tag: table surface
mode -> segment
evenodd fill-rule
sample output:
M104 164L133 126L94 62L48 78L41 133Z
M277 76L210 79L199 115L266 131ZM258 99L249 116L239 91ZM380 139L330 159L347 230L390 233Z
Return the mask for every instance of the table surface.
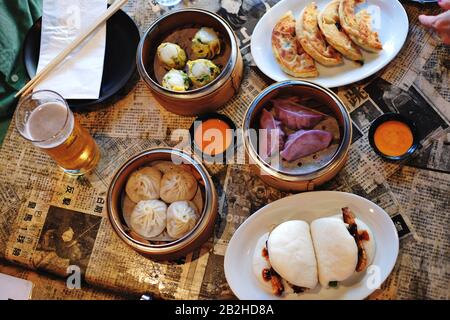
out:
M87 177L75 178L63 174L48 157L22 139L12 123L0 152L0 258L37 271L53 274L49 283L79 270L88 286L135 295L147 293L166 299L225 299L234 297L225 279L223 265L225 250L233 233L245 219L259 208L289 194L267 186L244 165L207 165L219 193L219 215L213 237L199 249L174 262L155 262L140 255L123 243L114 232L107 218L105 202L107 189L112 176L122 163L132 155L149 147L176 144L169 139L172 131L179 128L188 129L194 118L177 116L168 112L157 103L142 80L136 75L114 99L100 106L97 111L76 114L76 118L93 134L102 152L102 159L97 169ZM435 13L440 10L434 5L424 5L403 1L411 24L408 39L398 57L383 70L365 81L335 90L350 112L354 125L354 135L348 162L338 176L321 188L355 193L375 202L385 209L393 219L401 238L397 264L388 279L370 298L377 299L449 299L450 240L448 236L450 204L450 92L449 85L450 49L418 24L419 13ZM188 0L176 7L190 6L201 7L217 12L231 24L239 40L246 67L240 93L219 111L229 116L240 126L245 109L253 98L271 82L253 65L249 46L251 33L257 21L276 1L242 0ZM422 147L415 157L404 163L388 163L379 158L369 146L367 136L369 123L381 114L392 111L400 112L414 119L422 132ZM135 20L142 33L152 21L171 8L163 8L148 0L130 0L124 9ZM96 295L86 288L76 298L114 298L114 294ZM52 291L52 285L43 285L39 297L55 298L56 291ZM59 237L70 228L75 232L75 239L68 244ZM7 267L6 272L24 276L24 272ZM62 288L57 294L65 294Z

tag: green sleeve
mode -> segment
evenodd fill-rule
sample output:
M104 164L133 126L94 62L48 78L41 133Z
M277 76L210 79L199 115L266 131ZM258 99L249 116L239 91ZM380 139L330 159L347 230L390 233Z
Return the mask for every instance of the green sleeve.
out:
M28 79L26 71L23 62L22 52L23 42L27 32L36 20L41 16L42 8L42 0L0 0L0 117L6 117L12 113L15 103L14 94L24 86Z

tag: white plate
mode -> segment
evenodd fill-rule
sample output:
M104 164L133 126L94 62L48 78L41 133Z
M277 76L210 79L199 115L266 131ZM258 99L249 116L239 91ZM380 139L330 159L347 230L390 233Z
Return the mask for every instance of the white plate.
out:
M277 225L287 220L298 219L310 222L318 218L339 214L342 207L348 206L356 216L368 225L374 235L376 247L374 260L367 270L356 279L349 283L340 283L338 287L325 289L319 286L311 292L307 292L286 297L290 299L363 299L372 293L377 288L372 284L384 282L395 265L399 248L398 234L392 220L385 211L375 204L368 200L353 194L331 191L319 191L299 194L284 198L267 205L256 212L245 221L234 234L225 253L224 268L227 281L235 295L241 299L281 299L272 294L256 277L252 268L254 248L259 238Z
M326 67L316 63L319 74L317 78L304 78L329 88L346 85L363 79L377 72L385 66L398 54L406 39L408 32L408 17L402 5L396 0L368 0L357 8L365 8L370 12L373 18L372 28L378 32L384 49L379 53L372 53L362 50L365 61L363 67L349 60L344 59L344 64L336 67ZM279 81L291 79L297 79L283 72L273 56L271 44L271 36L273 28L283 14L291 9L296 19L304 7L313 0L283 0L270 9L260 20L252 33L251 50L254 61L261 71L274 80ZM323 9L331 0L315 0L319 10Z

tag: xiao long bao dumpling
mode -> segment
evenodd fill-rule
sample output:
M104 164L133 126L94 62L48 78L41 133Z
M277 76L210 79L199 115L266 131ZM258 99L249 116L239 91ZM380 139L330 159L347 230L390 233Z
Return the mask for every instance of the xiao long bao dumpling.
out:
M142 200L152 200L160 198L160 189L161 177L162 175L160 171L151 167L144 167L136 171L131 174L127 182L125 190L127 195L132 201L136 203Z
M192 203L196 206L198 214L199 213L201 213L203 209L203 201L202 192L200 188L201 187L197 187L197 190L195 195L191 200Z
M170 90L181 92L188 90L190 85L188 76L185 72L181 70L171 69L170 71L165 74L162 80L162 86Z
M218 35L214 29L205 27L201 27L192 40L192 45L191 47L194 54L197 58L203 58L212 59L215 55L219 54L221 50L220 41Z
M145 238L149 238L157 236L163 232L166 226L167 214L167 205L163 201L157 200L146 200L138 202L131 214L130 221L130 226L134 231L140 235Z
M194 197L197 190L197 181L194 176L190 173L186 171L179 169L177 170L171 171L164 174L161 181L160 197L164 202L168 203L172 203L178 201L186 200L190 200Z
M216 79L220 72L219 67L215 65L212 61L205 59L198 59L196 60L187 62L188 72L188 76L192 83L198 87L202 87Z
M177 170L179 169L178 165L173 163L172 161L158 160L151 163L153 168L157 169L164 174L170 171Z
M169 69L173 68L177 69L181 69L185 66L187 58L185 51L178 45L173 43L168 42L164 42L159 45L157 49L157 55L159 60Z
M187 233L194 228L197 221L197 217L196 206L192 202L188 201L177 201L170 205L167 211L167 231L170 236L175 239L179 239Z

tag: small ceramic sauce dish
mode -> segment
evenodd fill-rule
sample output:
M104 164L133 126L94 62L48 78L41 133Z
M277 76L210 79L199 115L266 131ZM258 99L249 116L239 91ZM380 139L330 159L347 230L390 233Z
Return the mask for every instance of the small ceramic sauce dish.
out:
M382 115L372 122L369 131L369 142L371 146L378 155L387 160L396 161L404 160L416 151L420 145L418 131L416 126L413 121L400 114L394 113L387 113Z
M222 114L216 113L208 113L201 116L197 117L190 127L190 134L192 141L192 148L195 153L207 162L225 163L226 159L226 156L232 157L236 143L236 137L235 133L236 127L232 120L228 117Z

